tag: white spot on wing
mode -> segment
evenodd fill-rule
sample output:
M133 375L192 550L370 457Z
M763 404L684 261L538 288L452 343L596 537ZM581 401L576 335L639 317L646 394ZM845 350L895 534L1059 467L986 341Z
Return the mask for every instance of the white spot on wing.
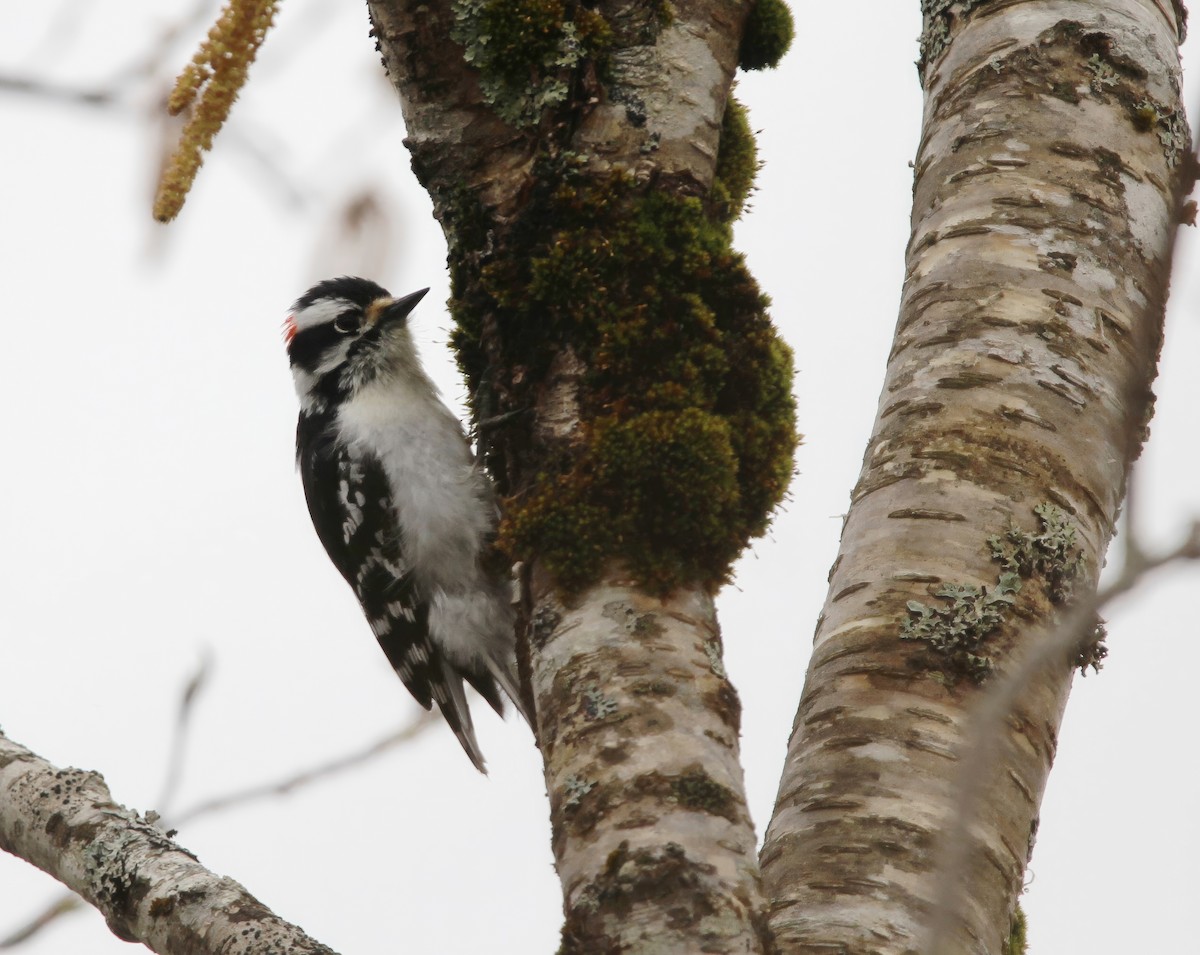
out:
M416 617L412 608L399 601L392 601L387 606L388 611L394 618L401 618L411 623L415 621Z

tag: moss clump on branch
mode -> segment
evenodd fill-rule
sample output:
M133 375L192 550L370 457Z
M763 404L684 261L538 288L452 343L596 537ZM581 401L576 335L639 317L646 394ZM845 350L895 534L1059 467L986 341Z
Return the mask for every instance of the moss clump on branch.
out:
M609 561L619 561L648 589L663 592L684 583L719 584L749 539L763 533L791 478L795 435L791 350L778 338L766 312L768 302L731 246L727 204L681 197L636 184L628 176L588 177L572 171L569 162L544 163L528 210L508 233L488 233L496 249L488 258L453 255L454 344L473 394L486 394L494 368L513 370L503 389L507 407L533 406L555 357L568 349L582 359L580 432L569 446L531 450L535 478L510 496L500 540L516 559L539 558L568 592L592 583ZM446 221L471 233L471 244L482 241L478 209L461 195Z
M451 37L463 46L465 59L480 71L480 86L485 99L505 122L518 127L536 125L544 109L563 105L570 95L571 72L585 60L602 58L612 39L612 31L603 16L591 8L562 0L453 0L455 22Z
M746 108L731 95L727 103L723 121L712 193L712 199L716 214L727 221L732 221L740 217L753 190L756 176L760 167L755 140Z
M795 30L792 12L784 0L758 0L747 19L739 51L738 66L745 70L757 70L776 67L791 46Z
M1005 941L1002 955L1026 955L1027 949L1027 920L1022 908L1019 903L1015 907L1011 921L1009 935Z

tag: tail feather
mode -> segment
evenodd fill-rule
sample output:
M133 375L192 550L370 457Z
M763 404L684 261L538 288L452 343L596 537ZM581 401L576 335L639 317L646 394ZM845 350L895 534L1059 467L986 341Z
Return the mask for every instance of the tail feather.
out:
M432 595L428 609L429 630L432 642L454 664L457 671L502 715L503 701L496 689L496 684L511 699L519 712L532 725L531 716L521 696L516 668L513 631L513 613L506 589L483 582L477 588L451 591L439 587Z
M463 671L462 676L492 708L502 718L505 714L505 699L500 687L490 673L484 670L476 670L472 671Z
M499 661L488 658L484 660L482 666L477 664L473 669L461 671L464 678L499 715L505 716L505 696L510 700L527 723L532 726L532 720L520 693L518 678L513 661Z
M497 660L490 657L485 660L490 675L513 703L517 710L525 720L528 725L533 726L533 720L525 705L520 689L519 680L516 672L515 661L503 660ZM497 707L498 713L502 711Z
M440 660L442 680L433 685L433 695L444 717L472 763L483 774L487 774L484 758L475 735L469 708L463 686L462 676L444 658Z

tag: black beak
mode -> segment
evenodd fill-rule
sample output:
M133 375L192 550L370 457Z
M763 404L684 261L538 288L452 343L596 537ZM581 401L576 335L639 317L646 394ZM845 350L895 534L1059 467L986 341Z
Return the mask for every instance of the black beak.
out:
M430 289L426 288L409 294L393 301L381 309L376 322L376 326L388 323L401 321L408 316Z

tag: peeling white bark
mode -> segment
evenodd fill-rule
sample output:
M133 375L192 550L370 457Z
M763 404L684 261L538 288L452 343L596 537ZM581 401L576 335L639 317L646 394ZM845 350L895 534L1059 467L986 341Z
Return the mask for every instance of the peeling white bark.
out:
M306 936L300 929L278 918L234 880L212 873L149 821L114 803L101 775L76 769L59 769L0 733L0 848L28 861L69 887L102 912L114 933L126 941L138 941L162 955L241 955L285 951L292 955L334 955L333 951Z
M671 22L663 28L653 45L618 50L611 59L612 82L607 96L588 114L575 139L594 172L605 172L614 165L642 174L654 173L685 178L706 187L711 184L723 115L736 64L737 42L749 5L744 3L695 2L675 7Z
M554 852L564 891L567 926L563 936L569 951L690 952L700 939L708 952L762 952L765 941L754 928L754 902L760 895L754 835L743 795L743 778L738 756L739 702L721 667L720 640L712 598L696 589L679 592L663 600L647 597L614 576L568 606L543 591L533 618L533 686L548 787L557 819Z
M1179 114L1176 24L1165 7L1127 0L1091 3L1056 0L1015 4L952 3L949 44L926 64L926 117L916 168L912 237L901 313L873 434L848 514L772 820L761 857L774 929L782 952L917 952L936 891L937 840L953 807L959 748L980 690L968 679L947 685L933 650L898 638L909 600L935 604L939 584L995 585L999 571L986 542L1013 522L1033 530L1032 506L1050 500L1078 524L1087 577L1093 580L1117 515L1127 462L1137 451L1160 334L1175 167L1168 141ZM1012 716L972 832L971 862L951 949L955 954L1000 952L1027 859L1073 671L1064 664L1030 682ZM1027 587L986 650L1002 673L1015 648L1043 639L1055 625L1053 605Z

